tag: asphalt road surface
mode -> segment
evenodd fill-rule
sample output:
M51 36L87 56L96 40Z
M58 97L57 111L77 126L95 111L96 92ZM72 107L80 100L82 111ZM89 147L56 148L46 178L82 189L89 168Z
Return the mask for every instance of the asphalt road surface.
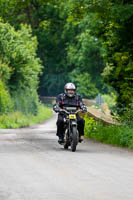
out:
M0 130L0 200L75 200L133 200L133 152L91 141L86 139L83 143L78 145L76 152L71 152L71 150L65 150L57 143L56 128L55 122L56 120L56 114L52 119L42 124L33 126L29 128L6 130Z

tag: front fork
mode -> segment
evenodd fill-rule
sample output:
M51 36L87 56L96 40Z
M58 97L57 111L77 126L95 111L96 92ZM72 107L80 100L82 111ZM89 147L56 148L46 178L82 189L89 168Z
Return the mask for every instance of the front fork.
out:
M68 119L67 124L65 126L65 136L64 134L66 141L67 139L70 143L72 139L73 134L72 136L73 133L72 132L72 127L75 126L76 126L77 129L77 118L76 120L70 119ZM67 132L66 133L66 131L67 131Z
M72 127L75 126L77 129L77 120L75 120L69 119L69 135L71 139L72 137L72 133L73 135L72 131Z

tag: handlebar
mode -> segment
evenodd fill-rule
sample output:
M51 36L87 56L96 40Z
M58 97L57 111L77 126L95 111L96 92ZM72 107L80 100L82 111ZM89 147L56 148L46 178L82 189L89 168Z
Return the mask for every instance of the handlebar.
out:
M70 114L70 112L68 112L68 111L64 109L60 109L59 113L60 112L64 112L68 114ZM83 111L80 109L76 111L73 112L76 114L78 114L76 113Z

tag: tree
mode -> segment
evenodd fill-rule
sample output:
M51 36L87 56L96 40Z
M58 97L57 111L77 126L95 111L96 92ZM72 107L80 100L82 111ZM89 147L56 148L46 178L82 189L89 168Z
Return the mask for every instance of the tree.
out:
M118 95L117 102L117 106L120 108L124 107L128 107L132 101L133 97L133 78L132 80L133 74L133 46L132 48L133 41L132 37L133 33L133 2L128 0L124 1L107 1L107 8L104 8L102 15L99 11L98 14L97 20L98 20L102 22L98 31L97 32L99 36L100 37L101 37L103 41L103 45L106 50L106 54L105 59L107 66L104 71L104 73L105 81L113 87L116 91Z
M132 37L133 33L133 0L120 0L116 1L112 0L104 0L100 1L98 0L92 1L94 0L88 0L77 2L75 0L71 2L71 7L76 8L73 11L71 19L76 23L80 20L84 20L82 19L89 14L93 18L92 19L89 25L90 26L91 34L102 41L102 46L104 50L104 60L106 64L106 67L103 74L105 82L114 88L117 93L117 106L120 108L124 107L128 107L132 101L133 97L133 65L133 46L132 48L133 41ZM78 14L82 11L82 15Z
M26 26L21 26L21 29L17 31L10 25L7 23L0 22L0 56L1 54L0 61L0 78L3 84L4 84L3 88L7 87L10 94L14 100L17 98L21 105L21 110L34 113L37 112L37 108L38 102L36 90L37 90L39 78L38 77L41 71L41 68L40 59L36 57L36 53L37 43L36 37L32 37L31 32L31 28ZM23 101L20 97L25 97L25 105L23 108ZM17 105L14 105L16 109L17 109Z
M69 76L73 83L75 83L75 84L77 88L77 93L79 93L82 97L86 98L93 99L96 97L99 92L95 85L92 81L90 74L86 73L88 72L80 73L80 71L76 70L74 70Z
M13 25L18 30L20 23L26 23L30 24L32 29L32 33L37 36L38 42L39 43L37 52L39 57L40 57L44 66L43 73L40 77L39 94L44 95L55 95L59 93L64 84L69 81L69 75L75 68L80 68L81 73L85 72L89 73L92 77L92 79L98 89L103 90L102 87L103 84L101 75L100 74L102 71L104 66L102 61L101 52L100 41L95 41L96 38L90 32L89 24L91 20L91 16L87 17L85 13L86 6L87 4L82 1L69 1L67 2L63 0L49 0L45 1L41 0L37 0L27 1L29 0L15 2L12 0L9 1L5 0L2 4L2 10L1 15L5 21L7 21ZM77 54L77 56L73 54L72 49L73 47ZM80 61L78 60L79 54L83 54L79 57L82 58Z

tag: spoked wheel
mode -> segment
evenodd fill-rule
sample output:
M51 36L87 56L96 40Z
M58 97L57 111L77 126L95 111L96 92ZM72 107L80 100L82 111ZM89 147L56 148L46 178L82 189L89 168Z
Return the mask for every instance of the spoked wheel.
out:
M68 129L66 133L65 132L64 143L64 149L68 149L68 148L70 145L68 134Z
M77 127L73 126L75 127L72 127L72 135L71 148L72 152L75 152L76 151L76 147L78 143L77 131Z

